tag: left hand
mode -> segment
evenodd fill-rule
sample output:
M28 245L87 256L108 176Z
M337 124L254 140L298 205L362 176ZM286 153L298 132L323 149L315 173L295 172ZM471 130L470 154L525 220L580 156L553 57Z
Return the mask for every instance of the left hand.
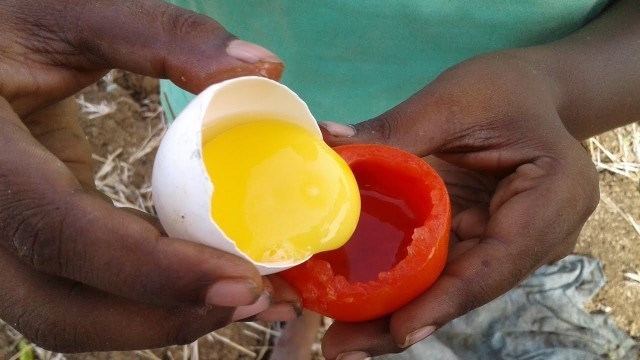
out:
M261 277L250 263L233 255L193 242L166 237L156 219L146 214L117 208L95 189L90 147L77 121L77 107L71 95L102 77L110 68L118 68L150 76L168 78L184 88L197 93L213 82L243 75L260 75L278 79L284 64L267 49L237 39L214 20L168 4L159 0L97 1L66 0L0 1L1 24L0 49L0 275L0 318L39 346L58 352L78 352L153 348L190 342L233 321L253 316L258 319L279 321L294 318L299 309L298 295L277 277Z
M504 53L472 59L447 71L431 84L399 106L378 117L355 126L353 130L333 124L325 125L325 140L332 145L355 143L379 143L401 148L423 157L433 154L429 159L447 184L452 203L452 231L449 261L436 283L414 301L387 317L362 323L334 323L325 335L322 348L327 359L335 359L339 354L352 353L354 358L400 352L457 317L492 300L512 288L541 265L562 258L571 252L582 226L597 204L599 195L596 171L586 152L564 127L557 110L553 83L543 75L535 72L521 59L511 54Z

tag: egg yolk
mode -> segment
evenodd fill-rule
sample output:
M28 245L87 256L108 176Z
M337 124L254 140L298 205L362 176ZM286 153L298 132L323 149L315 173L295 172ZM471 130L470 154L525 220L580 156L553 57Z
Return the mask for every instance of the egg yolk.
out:
M256 262L266 263L300 261L318 252L336 249L346 243L355 230L360 212L360 197L358 187L352 172L344 160L320 139L299 126L273 118L249 119L245 117L238 119L240 124L210 138L203 138L203 161L214 187L213 195L211 200L212 218L226 235L235 242L238 248Z

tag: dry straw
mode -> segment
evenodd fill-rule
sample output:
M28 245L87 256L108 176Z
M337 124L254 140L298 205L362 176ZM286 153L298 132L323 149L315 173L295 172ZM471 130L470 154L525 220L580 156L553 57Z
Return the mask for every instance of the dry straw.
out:
M636 184L640 183L640 127L637 122L629 125L589 139L588 144L589 151L593 162L599 171L605 171L628 178ZM601 200L608 208L623 218L634 230L640 236L640 225L630 212L616 204L604 190L601 190Z

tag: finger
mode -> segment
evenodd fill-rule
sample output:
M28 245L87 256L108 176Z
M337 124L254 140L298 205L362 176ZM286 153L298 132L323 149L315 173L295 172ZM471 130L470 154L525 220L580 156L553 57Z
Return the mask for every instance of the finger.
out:
M151 225L163 236L168 236L158 218L144 211L135 208L121 207L119 209L135 216L145 221Z
M463 241L470 239L478 238L484 235L486 231L486 226L489 219L489 214L486 208L482 207L472 207L458 213L453 217L451 226L453 230L462 242Z
M270 357L270 360L288 360L293 359L306 360L312 358L312 346L315 340L322 321L322 316L306 309L299 318L287 322L276 344Z
M216 307L167 307L139 304L123 298L113 296L75 282L36 272L18 260L4 249L0 247L0 271L3 275L3 280L0 284L0 291L3 295L0 301L0 317L37 345L58 352L73 352L140 349L156 348L169 345L190 343L205 334L226 325L234 308Z
M524 156L521 148L507 143L504 134L510 134L515 138L510 129L501 129L520 123L516 121L491 121L460 119L452 119L440 114L433 108L420 108L413 97L379 117L354 125L346 125L328 122L320 123L324 141L331 146L335 146L361 143L386 145L405 150L421 157L434 154L446 161L468 169L502 176L505 172L518 165L531 158L531 152ZM559 121L555 126L558 131L564 131ZM511 151L501 151L506 145L511 146ZM531 144L522 144L523 147L528 146L527 150L531 150ZM424 100L427 104L429 99Z
M281 277L277 274L272 275L266 276L274 290L274 300L278 303L283 302L300 304L301 300L300 296L292 286Z
M423 159L433 167L445 183L451 202L452 214L457 214L462 211L471 207L476 208L487 208L491 200L491 196L495 191L497 181L492 178L478 173L452 164L442 160L434 156L429 156Z
M354 125L344 125L332 122L324 122L320 123L325 141L332 146L360 143L382 144L399 148L423 157L439 151L445 144L452 141L462 129L456 129L453 120L443 113L435 98L431 96L432 92L428 87L421 92L416 94L396 107L377 117Z
M231 319L232 322L239 321L252 321L255 319L255 315L260 313L271 307L273 303L272 290L269 286L265 286L265 289L259 299L254 303L249 305L241 306L236 308Z
M22 120L34 138L51 153L65 164L86 190L95 188L90 145L78 121L78 109L73 97L67 99L36 112Z
M85 191L110 203L113 201L105 194L97 190L95 186L90 144L78 121L78 109L74 98L68 98L33 113L22 120L33 137L43 146L57 158L62 161L80 183Z
M495 59L487 57L459 64L443 73L427 86L400 104L377 117L350 127L329 122L324 124L326 142L333 146L345 144L364 143L382 144L400 148L423 157L430 154L447 155L446 161L461 164L454 157L458 154L466 154L473 151L514 147L515 142L524 143L533 139L547 139L553 133L566 131L557 117L549 116L556 113L555 101L547 83L540 77L527 78L535 88L550 96L543 98L530 97L531 88L513 86L513 79L505 74L504 70L489 66ZM472 161L465 162L464 167L484 171L506 169L510 163L522 164L520 153L506 154L497 154L493 157L479 156ZM506 57L505 66L514 66L519 73L520 61ZM475 81L468 82L469 71L473 72ZM486 86L489 82L495 91L486 91ZM513 119L528 119L541 121L517 121ZM523 113L516 113L513 109L518 109ZM514 160L510 156L519 157Z
M156 228L145 221L83 192L82 187L67 168L33 139L6 102L0 102L0 202L0 244L18 256L26 263L41 271L79 281L102 290L132 299L153 303L170 304L182 303L239 306L254 303L262 292L262 280L254 266L239 258L195 243L162 237Z
M281 60L271 52L258 45L237 39L212 19L158 0L141 0L122 2L103 0L89 2L77 0L39 1L0 1L0 10L5 20L3 29L10 35L4 43L0 40L0 46L6 54L6 67L12 70L6 72L2 95L10 101L18 113L23 115L72 95L80 89L96 81L110 69L117 68L159 78L167 78L188 91L198 93L210 84L226 79L247 75L256 75L278 80L281 76L284 66Z
M557 249L567 250L566 243L582 225L597 203L597 178L591 167L582 165L583 158L574 158L566 162L552 162L545 159L535 164L547 175L527 180L530 186L513 196L494 212L480 241L447 265L443 273L428 291L392 316L390 325L395 343L399 346L405 348L420 340L451 320L497 297L513 287L538 267L544 264L553 255L557 255ZM566 182L567 176L579 176L587 181L578 190L575 183ZM498 192L512 190L499 187ZM512 181L504 184L518 183Z
M300 297L296 291L285 281L277 275L272 275L267 277L270 284L273 290L273 304L267 309L259 313L254 319L258 320L275 322L280 321L290 321L302 316L302 306Z
M334 322L327 331L323 337L322 346L323 355L328 359L362 359L380 354L396 353L403 350L395 344L389 329L389 317L370 321L353 323L339 322Z
M207 17L160 1L146 0L119 2L101 0L92 2L76 1L66 1L66 18L72 18L78 21L77 28L70 29L67 24L62 24L71 44L94 62L109 68L119 68L150 76L168 78L178 85L196 94L210 84L221 80L244 75L259 75L279 80L283 69L283 63L275 54L255 44L237 40L218 23Z

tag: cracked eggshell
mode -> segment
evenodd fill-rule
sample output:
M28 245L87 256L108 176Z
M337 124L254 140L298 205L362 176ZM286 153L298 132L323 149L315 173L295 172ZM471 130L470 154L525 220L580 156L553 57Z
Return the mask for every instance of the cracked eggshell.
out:
M291 122L306 129L311 133L322 138L318 125L305 103L292 91L283 85L269 79L258 77L243 77L214 84L198 95L177 118L169 128L160 145L154 163L152 183L152 195L158 216L164 228L169 236L201 243L239 256L253 263L263 275L281 271L305 261L274 263L258 263L248 257L236 247L235 242L228 238L211 217L211 199L215 189L209 177L202 159L203 127L207 128L207 136L212 137L232 127L242 123L236 115L248 114L272 116Z

